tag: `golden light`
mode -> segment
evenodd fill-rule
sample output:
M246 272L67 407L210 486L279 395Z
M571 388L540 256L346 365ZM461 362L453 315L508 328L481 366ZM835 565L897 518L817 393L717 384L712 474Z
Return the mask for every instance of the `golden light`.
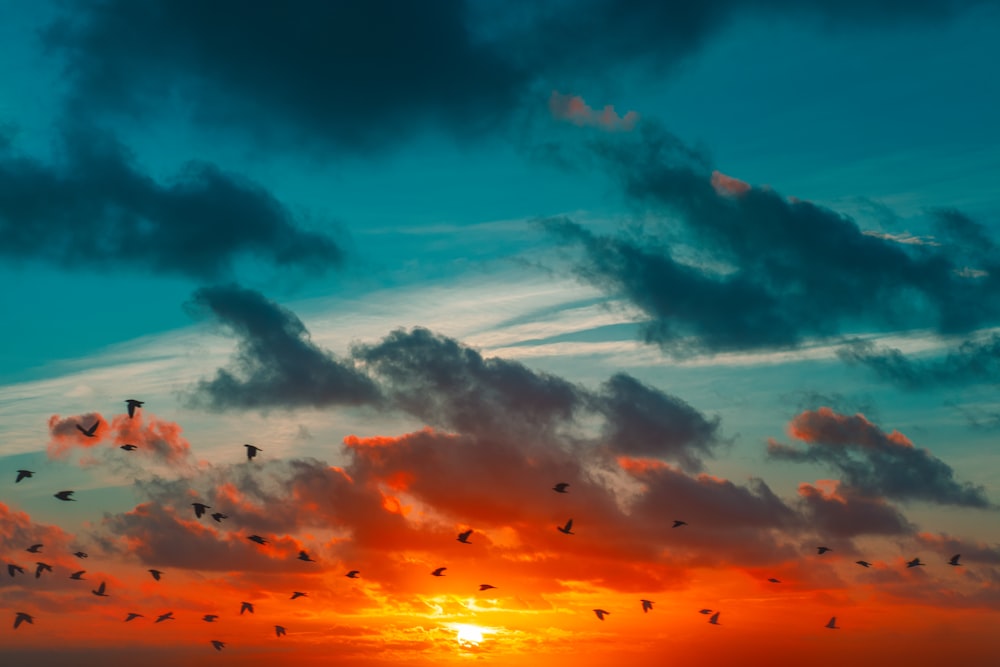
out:
M467 624L452 624L452 628L457 631L456 640L461 646L478 646L483 640L483 628L475 625Z

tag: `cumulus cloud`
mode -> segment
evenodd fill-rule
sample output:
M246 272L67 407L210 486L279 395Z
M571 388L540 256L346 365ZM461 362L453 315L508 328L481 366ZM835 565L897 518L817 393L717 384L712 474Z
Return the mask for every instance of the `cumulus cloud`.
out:
M190 443L183 437L181 427L177 423L159 418L145 410L141 410L131 419L127 414L115 415L110 423L98 412L64 418L54 415L49 418L50 441L47 448L49 458L57 459L66 457L74 450L92 450L103 445L102 449L117 448L126 444L135 445L137 449L129 453L128 461L135 458L148 459L169 464L189 463L191 459ZM77 426L88 429L97 423L93 437L85 436ZM84 459L90 463L96 463L91 459Z
M128 267L134 270L162 272L209 280L230 274L237 258L255 258L280 268L298 268L321 272L338 265L344 255L339 245L330 235L306 230L280 201L258 184L204 162L189 162L171 182L160 182L141 170L128 150L115 138L93 129L77 128L63 132L60 161L49 164L0 146L0 255L16 260L39 259L67 268L87 267L106 270Z
M823 480L815 484L801 483L798 488L803 513L818 533L831 538L851 538L863 535L912 535L915 528L900 511L880 497L863 494L834 480Z
M607 105L600 111L591 108L582 97L574 95L565 95L554 90L549 99L549 111L557 119L567 121L579 126L592 126L609 131L628 131L634 128L639 119L638 113L634 111L629 111L622 116L617 113L612 105Z

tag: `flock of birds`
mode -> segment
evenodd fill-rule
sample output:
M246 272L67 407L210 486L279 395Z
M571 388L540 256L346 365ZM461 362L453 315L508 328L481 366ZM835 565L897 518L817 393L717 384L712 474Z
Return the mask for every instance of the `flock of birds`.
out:
M16 611L13 625L15 630L25 623L34 624L34 617L26 612ZM76 427L86 438L94 438L100 423L99 419L87 428L77 423ZM705 608L697 613L710 616L708 623L719 626L721 611ZM144 402L134 399L126 399L129 419L133 418L137 409L143 406ZM201 502L192 502L196 519L201 519L211 507ZM53 572L52 565L37 560L34 575L37 580L44 572ZM245 444L247 461L252 461L263 449L251 444ZM25 574L25 568L14 563L7 563L7 570L10 577ZM67 502L75 501L73 490L63 490L54 494L55 498ZM563 525L554 526L561 534L574 535L572 517ZM15 484L33 477L36 473L25 468L17 471ZM111 597L103 580L91 594L100 597ZM254 603L242 601L239 614L255 614ZM458 534L457 541L471 545L472 528ZM159 623L175 619L172 611L157 615L153 623ZM553 492L567 494L570 483L560 482L552 487ZM248 540L259 545L267 545L269 540L259 535L247 535ZM654 602L647 599L640 599L642 613L652 612ZM927 565L917 557L905 563L907 569ZM296 559L306 562L317 562L304 550L300 550ZM28 553L37 554L44 548L44 544L33 544L25 549ZM960 567L961 554L956 554L947 561L948 566ZM599 608L591 610L602 621L612 612ZM220 511L210 515L213 520L219 523L230 517ZM123 621L129 622L145 616L140 613L128 612ZM823 628L841 629L836 623L838 618L833 615ZM155 569L148 569L154 580L160 581L165 572ZM209 642L219 652L226 646L225 642L213 639ZM283 625L274 625L276 637L285 636L287 631ZM215 614L204 614L202 620L207 623L213 623L220 617ZM439 567L430 572L431 576L442 577L448 567ZM86 570L79 570L70 574L69 579L82 580ZM360 577L360 570L351 570L344 575L352 580ZM479 592L498 588L490 583L479 584ZM817 546L817 555L821 556L833 550L825 546ZM308 596L304 592L294 591L289 599L293 600ZM688 525L684 520L674 520L672 527L676 529ZM136 445L126 444L119 447L129 453L137 449ZM869 569L873 563L859 559L855 564ZM79 559L87 559L89 555L81 550L72 554ZM768 578L768 583L781 584L778 578Z

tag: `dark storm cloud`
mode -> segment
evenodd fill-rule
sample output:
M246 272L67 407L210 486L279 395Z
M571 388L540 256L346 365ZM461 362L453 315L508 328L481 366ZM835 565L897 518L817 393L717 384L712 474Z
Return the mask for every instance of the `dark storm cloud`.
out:
M188 163L173 180L161 184L139 169L128 150L114 138L92 130L76 129L64 133L59 162L47 164L0 146L0 256L16 259L39 259L70 268L83 267L111 270L121 266L205 278L215 278L230 273L234 260L250 256L283 268L298 267L322 271L340 262L342 253L337 243L328 236L303 230L289 211L264 188L208 163Z
M888 434L860 414L851 416L839 414L826 407L815 411L806 411L795 417L789 425L789 434L807 444L804 449L770 441L767 454L773 459L821 464L835 469L841 474L844 491L871 497L883 497L906 501L917 500L945 505L981 508L993 508L982 487L957 481L952 468L925 449L917 449L904 434L894 431Z
M909 357L896 348L876 345L870 341L855 340L838 350L838 356L848 363L864 365L881 379L903 388L914 390L935 389L945 385L980 383L997 383L1000 379L1000 334L993 334L983 340L968 340L953 348L943 358L915 359Z
M847 23L890 26L906 18L944 19L975 2L910 2L719 0L700 2L652 0L514 3L384 0L364 2L326 2L315 0L277 3L181 0L85 0L72 4L44 33L46 45L66 57L65 71L73 86L72 108L141 114L179 94L197 121L212 127L244 127L254 139L273 145L314 146L317 140L350 149L390 146L429 125L465 137L491 129L514 113L522 96L581 79L609 78L624 67L643 64L658 75L694 52L738 14L822 17Z
M784 197L769 188L758 188L711 170L709 157L688 146L654 122L644 122L636 133L599 137L580 152L569 146L550 147L561 163L604 168L617 177L628 200L669 218L671 227L651 222L644 233L618 237L598 235L569 220L547 220L541 224L555 236L583 251L575 267L581 278L610 293L625 296L646 314L642 335L671 355L800 346L806 337L834 337L859 324L881 328L931 327L949 333L969 331L1000 319L1000 293L993 276L968 277L946 246L909 246L864 233L853 219L824 207Z
M312 343L306 328L296 315L254 291L231 285L199 289L194 295L192 305L208 312L238 337L237 351L230 367L219 369L211 380L200 380L191 398L193 403L215 409L265 409L275 407L321 407L333 405L364 405L378 400L378 390L366 375Z

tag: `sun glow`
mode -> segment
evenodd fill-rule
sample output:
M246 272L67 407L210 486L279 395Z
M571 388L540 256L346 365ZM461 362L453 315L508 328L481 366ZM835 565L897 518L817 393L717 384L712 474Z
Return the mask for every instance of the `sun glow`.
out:
M477 646L483 641L484 629L479 626L468 624L452 624L451 626L456 632L456 641L463 646Z

